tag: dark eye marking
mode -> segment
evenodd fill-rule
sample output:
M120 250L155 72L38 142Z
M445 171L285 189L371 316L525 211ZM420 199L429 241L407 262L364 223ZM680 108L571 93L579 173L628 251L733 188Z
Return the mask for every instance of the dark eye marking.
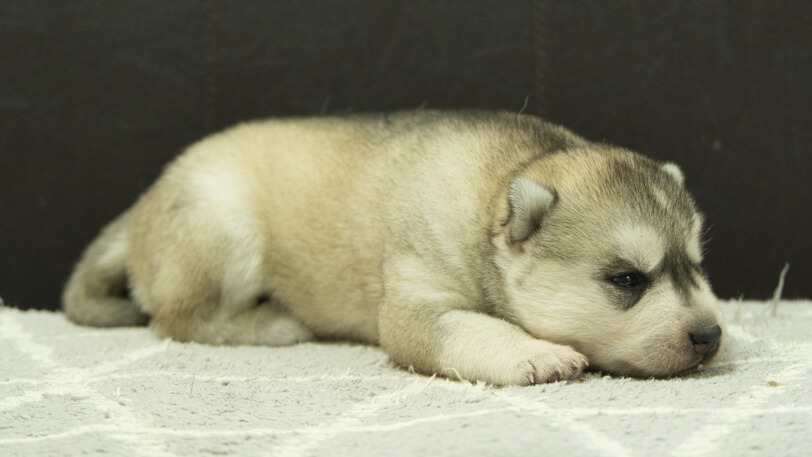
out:
M601 283L604 290L615 304L622 310L627 310L635 306L645 294L651 284L657 276L656 271L643 272L637 267L635 262L625 258L619 257L603 267L595 279Z
M642 273L635 271L628 271L630 272L625 272L609 277L608 280L617 287L625 289L638 289L642 288L647 284L648 280Z
M255 301L255 305L258 306L263 305L270 302L271 300L271 295L268 293L263 293L257 297Z
M620 273L610 273L604 277L606 290L610 294L621 309L627 310L633 307L638 303L645 293L650 282L649 278L643 273L638 270L631 268L627 269L614 269L615 272L620 271Z

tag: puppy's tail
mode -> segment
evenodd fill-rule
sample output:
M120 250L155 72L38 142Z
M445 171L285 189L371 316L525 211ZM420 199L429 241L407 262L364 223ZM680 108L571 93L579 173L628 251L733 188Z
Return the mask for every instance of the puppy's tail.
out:
M145 325L149 319L140 309L129 295L127 264L129 253L128 235L130 216L129 212L125 212L103 229L100 235L90 244L77 264L63 292L63 309L68 318L79 324L104 327Z

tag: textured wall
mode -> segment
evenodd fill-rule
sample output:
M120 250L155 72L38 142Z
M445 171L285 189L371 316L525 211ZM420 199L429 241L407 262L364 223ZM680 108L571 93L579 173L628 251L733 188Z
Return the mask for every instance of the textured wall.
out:
M466 2L327 1L157 1L31 1L4 4L0 11L0 163L3 178L0 190L0 293L12 306L57 308L60 288L77 256L103 224L125 209L182 147L205 134L242 120L270 115L309 114L430 107L479 107L518 110L531 92L530 112L540 106L542 114L597 140L603 139L680 163L712 225L708 267L720 296L769 296L784 260L793 263L785 292L791 296L812 296L809 232L810 194L810 130L810 14L805 2L705 1L606 2L551 0L544 2L486 0Z
M10 304L22 307L57 308L60 291L74 261L102 226L126 208L181 148L207 133L246 119L273 115L310 114L433 107L481 107L519 110L533 85L533 6L530 0L505 3L497 0L460 3L425 1L401 2L316 0L305 2L250 0L239 1L144 0L130 3L77 0L9 2L0 9L0 166L4 176L0 194L0 295Z

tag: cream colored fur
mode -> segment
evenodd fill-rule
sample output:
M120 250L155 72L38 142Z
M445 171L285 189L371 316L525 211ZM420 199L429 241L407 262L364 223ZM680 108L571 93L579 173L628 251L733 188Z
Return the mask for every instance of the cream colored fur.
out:
M196 143L170 165L153 187L94 241L78 264L64 292L64 309L71 320L90 325L133 325L147 321L159 336L204 343L285 345L315 339L346 339L382 345L396 363L424 372L500 384L524 384L576 378L587 365L623 375L664 376L690 369L704 360L693 349L690 333L723 322L707 282L697 269L701 220L682 184L682 172L673 164L662 165L622 149L589 143L569 132L529 116L506 113L450 113L429 111L388 115L271 120L244 124ZM618 269L618 258L653 278L636 303L608 280Z

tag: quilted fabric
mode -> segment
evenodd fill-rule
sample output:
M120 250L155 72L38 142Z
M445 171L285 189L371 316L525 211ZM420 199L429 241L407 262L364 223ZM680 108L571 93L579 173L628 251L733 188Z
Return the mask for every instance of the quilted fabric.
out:
M95 329L75 326L58 313L0 308L0 456L86 455L157 456L225 455L254 456L330 456L429 455L492 456L523 455L612 456L657 455L690 456L808 456L812 423L812 301L780 302L775 315L767 302L723 302L729 325L729 347L722 361L681 379L639 380L588 373L579 381L520 388L477 385L418 375L391 365L379 348L339 343L306 344L290 347L217 347L157 340L144 328Z

